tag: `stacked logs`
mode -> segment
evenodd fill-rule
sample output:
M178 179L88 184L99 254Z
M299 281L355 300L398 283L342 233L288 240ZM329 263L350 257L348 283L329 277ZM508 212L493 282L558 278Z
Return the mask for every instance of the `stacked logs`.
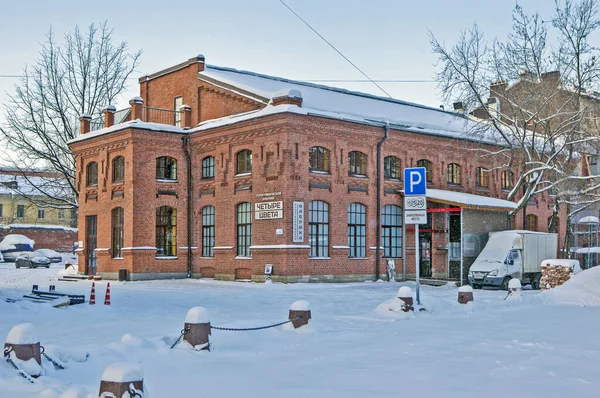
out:
M546 290L552 288L554 288L563 284L568 281L573 273L573 269L571 267L560 264L553 264L550 262L542 264L542 276L540 282L540 286L542 290Z

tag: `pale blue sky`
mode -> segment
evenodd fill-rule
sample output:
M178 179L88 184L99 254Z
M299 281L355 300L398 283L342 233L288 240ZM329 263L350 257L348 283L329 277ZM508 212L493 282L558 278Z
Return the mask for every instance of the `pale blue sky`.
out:
M206 56L207 63L297 79L364 79L360 74L304 25L277 0L157 1L83 2L79 0L30 1L0 0L0 75L19 74L24 65L34 60L50 26L60 35L78 25L83 28L92 22L107 20L114 29L116 39L127 41L132 49L143 49L144 53L135 78L181 62L200 53ZM505 37L511 24L511 12L515 2L511 0L426 0L416 1L394 0L284 0L289 5L373 79L432 80L436 58L431 54L427 29L449 44L454 43L462 29L477 21L489 37ZM382 83L383 88L396 98L436 106L441 103L434 83ZM538 10L546 20L552 15L554 0L522 0L522 4L527 11ZM0 78L0 112L4 112L5 92L12 90L15 79ZM382 94L373 84L343 84L350 89ZM122 106L138 92L137 81L131 79L131 88L118 105Z

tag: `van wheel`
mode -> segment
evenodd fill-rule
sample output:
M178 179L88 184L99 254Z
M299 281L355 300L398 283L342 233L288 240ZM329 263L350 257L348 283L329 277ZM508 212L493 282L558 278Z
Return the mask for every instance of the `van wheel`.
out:
M509 283L511 279L508 275L507 277L504 278L502 285L502 289L508 291L509 289Z
M471 285L473 289L482 289L482 285L473 284Z
M540 288L540 286L541 274L533 278L531 282L531 286L533 290L539 290Z

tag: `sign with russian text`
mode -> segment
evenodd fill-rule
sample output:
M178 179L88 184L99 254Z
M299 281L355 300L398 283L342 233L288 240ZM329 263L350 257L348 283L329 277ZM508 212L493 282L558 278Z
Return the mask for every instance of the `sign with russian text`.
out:
M283 219L283 201L274 201L272 202L263 202L255 203L255 220L276 219Z
M304 242L304 202L293 202L293 234L292 238L293 242L297 243Z

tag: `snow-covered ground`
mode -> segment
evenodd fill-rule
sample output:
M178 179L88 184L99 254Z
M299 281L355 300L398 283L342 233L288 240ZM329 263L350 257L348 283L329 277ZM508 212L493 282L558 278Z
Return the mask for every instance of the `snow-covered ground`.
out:
M33 397L56 398L72 386L97 395L101 375L109 364L125 361L141 363L148 395L154 398L186 396L201 397L483 397L597 397L600 390L600 340L596 336L600 323L600 307L579 304L600 304L600 299L592 300L593 295L600 297L600 269L585 271L575 277L582 280L548 294L525 289L518 299L505 299L506 291L475 290L475 303L464 305L456 303L457 287L422 287L421 296L426 311L409 316L381 309L392 305L401 283L323 284L263 284L189 280L158 281L127 283L111 282L112 306L103 306L106 281L96 282L96 306L84 304L61 308L26 301L6 302L5 298L21 298L36 282L42 290L55 283L57 291L89 295L91 281L59 282L54 280L60 267L45 269L13 269L10 264L0 264L0 338L5 339L12 326L25 322L32 324L47 353L66 361L67 370L56 370L44 359L45 374L31 385L3 360L0 364L0 398ZM259 326L286 320L291 303L297 300L308 300L313 311L308 330L281 327L254 332L230 332L213 330L211 338L212 351L194 352L183 348L171 350L169 346L179 335L188 310L197 306L207 307L212 325L232 327Z

